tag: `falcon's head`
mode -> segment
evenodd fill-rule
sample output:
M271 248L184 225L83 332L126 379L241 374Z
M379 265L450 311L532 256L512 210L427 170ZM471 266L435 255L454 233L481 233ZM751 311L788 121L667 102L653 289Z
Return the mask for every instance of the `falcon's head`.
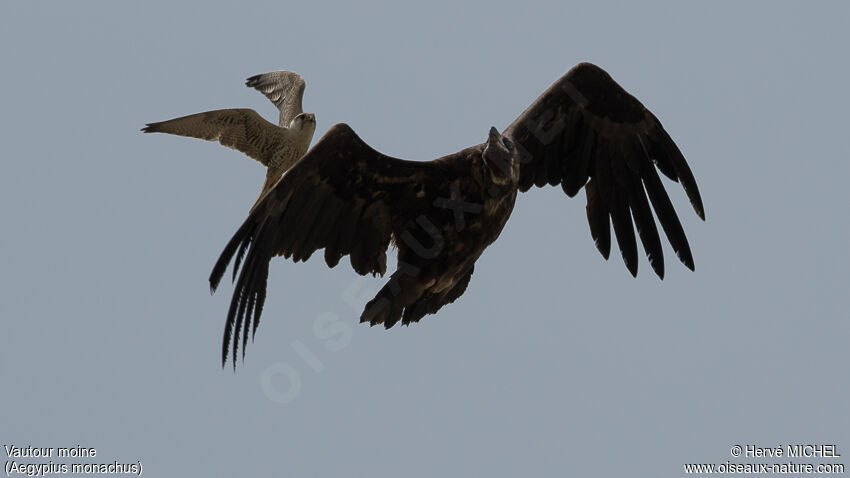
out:
M314 113L301 113L294 118L291 122L289 126L290 130L298 131L309 130L311 134L315 129L316 125L316 121Z

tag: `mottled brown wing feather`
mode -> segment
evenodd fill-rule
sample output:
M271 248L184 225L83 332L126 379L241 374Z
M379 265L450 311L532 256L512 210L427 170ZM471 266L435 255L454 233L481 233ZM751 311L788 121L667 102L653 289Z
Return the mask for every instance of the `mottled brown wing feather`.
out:
M383 275L386 270L386 253L395 224L406 222L406 211L416 211L420 207L411 187L429 180L432 163L407 161L382 155L363 142L347 124L336 124L316 144L277 184L257 205L228 243L215 265L210 276L211 290L216 289L229 263L235 258L233 274L235 286L226 322L222 351L222 362L224 366L232 341L232 360L235 368L240 335L244 354L250 322L252 330L256 331L264 303L269 261L278 254L296 261L305 261L318 249L325 249L325 261L332 268L347 254L355 271L362 275L369 273Z
M246 80L246 85L259 91L271 101L279 110L279 123L281 127L289 127L291 121L299 114L303 112L302 101L306 83L300 75L294 72L281 70L252 76Z
M600 68L588 63L581 63L560 78L503 132L515 141L522 155L520 190L524 192L533 186L560 185L566 194L572 197L584 186L586 191L588 223L596 246L605 258L609 257L612 224L625 264L633 276L637 274L637 247L633 225L637 226L640 239L651 266L658 276L663 278L664 266L661 243L649 203L679 259L690 269L695 268L690 248L679 220L656 171L656 167L670 179L681 183L696 213L704 220L704 210L697 184L684 157L656 117Z
M268 166L274 153L282 148L285 141L285 131L266 120L252 109L221 109L195 114L160 122L148 124L141 130L146 133L159 132L220 142L224 146L237 150Z

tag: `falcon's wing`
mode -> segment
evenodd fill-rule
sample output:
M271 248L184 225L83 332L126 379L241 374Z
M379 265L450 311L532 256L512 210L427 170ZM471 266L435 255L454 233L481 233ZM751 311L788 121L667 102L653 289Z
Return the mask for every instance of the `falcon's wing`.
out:
M303 113L302 100L306 84L302 77L297 73L289 71L275 71L253 76L246 80L246 86L254 88L264 94L280 110L279 123L281 127L288 128L291 122L297 115Z
M242 333L243 357L250 324L255 333L263 307L270 260L279 255L298 261L307 260L315 250L323 248L326 263L333 268L344 255L349 255L354 270L360 274L384 274L386 267L386 253L397 219L404 216L403 208L418 210L414 187L428 181L431 163L407 161L382 155L363 142L347 124L337 124L330 129L302 159L263 197L226 246L213 269L210 278L211 289L215 290L231 260L236 257L233 273L235 287L227 317L222 350L222 361L224 365L233 335L232 359L235 368L239 338Z
M610 250L610 226L611 222L625 263L632 275L637 275L637 249L632 219L637 226L638 233L653 270L663 279L664 267L661 243L649 204L653 206L656 216L680 260L693 271L694 265L689 244L675 211L657 173L656 167L669 178L681 183L696 213L704 220L704 210L696 182L682 154L656 117L600 68L588 63L580 63L560 78L503 132L515 141L523 156L520 178L520 190L525 192L532 186L561 185L566 194L573 197L584 185L587 198L587 214L592 236L600 252L607 260Z
M148 133L159 132L220 142L223 145L242 152L268 167L275 152L283 147L286 140L285 131L266 120L252 109L223 109L194 114L166 121L147 124L141 131Z

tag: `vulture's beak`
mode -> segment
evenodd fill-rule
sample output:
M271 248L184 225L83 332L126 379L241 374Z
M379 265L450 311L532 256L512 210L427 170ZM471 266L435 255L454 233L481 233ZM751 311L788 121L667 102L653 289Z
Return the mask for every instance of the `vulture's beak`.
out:
M498 143L501 137L501 135L498 130L494 127L491 127L489 131L488 144L493 143Z

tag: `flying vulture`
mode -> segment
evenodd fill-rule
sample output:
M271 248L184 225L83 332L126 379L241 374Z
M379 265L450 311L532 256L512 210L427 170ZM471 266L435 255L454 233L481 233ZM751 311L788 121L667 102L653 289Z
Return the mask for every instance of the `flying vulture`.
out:
M147 124L141 131L148 133L160 132L220 142L222 145L238 150L267 166L267 175L259 196L252 209L256 206L259 201L277 182L280 178L308 149L316 127L315 115L311 113L303 113L302 104L305 82L301 76L292 71L276 71L249 77L246 82L246 86L252 87L261 92L279 108L279 127L269 122L252 109L226 109L209 111L160 122Z
M553 84L502 133L491 127L486 142L431 161L411 161L385 156L368 145L346 124L335 124L289 172L262 198L227 244L212 271L209 284L214 292L233 258L235 287L227 315L222 348L222 366L231 352L234 368L241 337L243 359L249 333L254 336L264 306L270 260L277 255L303 262L321 248L327 265L334 268L346 254L357 274L385 274L388 245L397 246L398 267L377 295L367 303L359 321L389 328L398 323L410 324L456 300L467 288L477 259L499 236L512 211L518 191L527 192L532 186L559 185L570 198L584 186L591 235L603 257L608 258L611 245L611 225L627 269L636 277L638 256L635 226L652 270L662 279L664 272L662 247L652 210L681 262L692 271L695 265L685 234L657 171L682 185L697 215L704 220L704 209L694 176L680 151L656 117L598 66L581 62Z

